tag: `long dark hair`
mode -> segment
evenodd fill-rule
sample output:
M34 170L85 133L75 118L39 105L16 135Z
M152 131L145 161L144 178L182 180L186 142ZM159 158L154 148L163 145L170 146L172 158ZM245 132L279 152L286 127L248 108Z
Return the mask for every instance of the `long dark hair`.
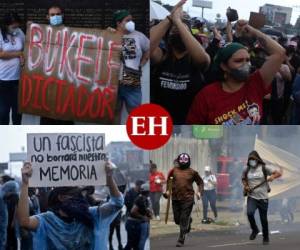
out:
M8 31L8 26L14 23L21 23L21 19L17 13L11 12L6 14L5 14L1 22L0 23L0 27L3 39L3 40L5 43L9 42L9 41L7 37Z

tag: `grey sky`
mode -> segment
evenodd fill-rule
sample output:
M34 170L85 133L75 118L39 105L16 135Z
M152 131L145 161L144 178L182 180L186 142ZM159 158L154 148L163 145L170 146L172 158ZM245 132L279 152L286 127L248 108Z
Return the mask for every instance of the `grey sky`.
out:
M126 131L126 126L106 126L93 125L89 126L1 126L0 133L1 142L0 145L0 162L7 162L9 158L9 152L21 152L21 148L24 146L26 152L26 134L29 133L106 133L106 144L112 141L129 141Z
M220 13L222 18L226 18L225 13L228 6L238 10L239 16L242 19L249 19L250 13L251 11L255 12L259 12L259 7L267 3L271 4L284 6L289 7L294 7L293 10L291 23L294 24L300 14L300 0L284 0L286 1L278 0L212 0L213 4L213 9L204 9L204 18L211 20L215 20L216 14ZM198 8L192 7L192 0L188 0L184 7L184 10L188 11L191 16L201 16L202 9ZM167 3L172 5L176 4L179 0L162 0L163 3ZM295 8L294 6L298 6L299 8Z

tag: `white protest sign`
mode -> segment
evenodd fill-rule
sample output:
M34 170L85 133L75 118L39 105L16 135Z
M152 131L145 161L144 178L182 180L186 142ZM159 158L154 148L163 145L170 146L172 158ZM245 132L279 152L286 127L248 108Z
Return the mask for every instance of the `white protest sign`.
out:
M105 180L106 182L104 165L107 155L105 151L105 135L103 134L68 133L64 134L46 133L37 134L27 134L27 160L32 163L33 174L29 181L29 185L33 187L77 186L86 185L105 185Z

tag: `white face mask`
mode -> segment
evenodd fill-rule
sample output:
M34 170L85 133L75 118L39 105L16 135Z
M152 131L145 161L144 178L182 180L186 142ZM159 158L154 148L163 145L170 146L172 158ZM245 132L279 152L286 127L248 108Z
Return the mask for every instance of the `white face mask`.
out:
M256 167L257 165L257 160L249 160L249 165L252 167Z
M129 32L131 33L132 32L135 30L135 23L132 21L128 21L125 25L125 29Z

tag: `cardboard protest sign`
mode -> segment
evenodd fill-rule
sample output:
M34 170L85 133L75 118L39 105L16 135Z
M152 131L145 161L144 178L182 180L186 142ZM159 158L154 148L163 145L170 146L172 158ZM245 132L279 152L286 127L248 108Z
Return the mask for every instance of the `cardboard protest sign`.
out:
M19 91L19 108L20 112L34 114L55 119L79 121L106 124L112 124L116 115L115 110L119 77L120 72L121 44L121 37L114 32L108 30L61 27L56 27L33 23L27 27L25 50L26 63L22 73Z
M264 27L266 21L265 20L265 15L261 13L251 12L250 11L249 25L250 25L255 28L258 29L262 29L260 28Z
M41 187L93 185L104 185L106 180L104 165L107 155L105 151L105 134L47 134L41 133L43 134L27 134L27 160L32 163L33 170L33 174L29 181L29 185L35 187Z

